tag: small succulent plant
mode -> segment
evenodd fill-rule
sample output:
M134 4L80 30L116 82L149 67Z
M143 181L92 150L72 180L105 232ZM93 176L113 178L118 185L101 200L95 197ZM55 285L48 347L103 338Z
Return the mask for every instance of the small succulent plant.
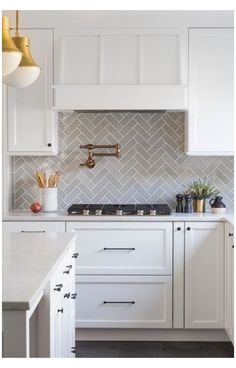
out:
M219 192L212 183L213 181L213 179L207 180L205 177L203 180L199 179L198 181L194 181L193 183L189 184L185 192L187 194L191 194L194 199L203 199L213 197L219 194Z

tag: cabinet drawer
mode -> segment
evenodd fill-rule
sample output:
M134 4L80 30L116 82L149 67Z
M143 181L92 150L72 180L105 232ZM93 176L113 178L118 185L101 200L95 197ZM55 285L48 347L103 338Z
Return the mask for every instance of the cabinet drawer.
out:
M76 327L85 328L145 328L172 328L172 276L157 276L159 277L148 276L76 276L76 291L79 297L76 301Z
M21 221L5 221L7 222L3 222L3 231L6 232L65 232L65 222L49 222L27 221L29 222Z
M66 225L67 231L72 231L77 233L76 251L80 254L76 264L76 274L129 274L168 275L172 275L172 223L75 223L71 222Z

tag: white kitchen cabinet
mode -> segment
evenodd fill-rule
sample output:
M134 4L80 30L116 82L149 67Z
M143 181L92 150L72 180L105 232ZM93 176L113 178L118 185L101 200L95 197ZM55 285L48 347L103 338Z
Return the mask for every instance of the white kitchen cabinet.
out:
M220 222L186 222L185 225L185 328L197 329L206 328L212 329L217 328L224 328L224 224Z
M67 253L60 263L56 271L51 278L48 293L50 304L50 318L46 320L48 317L45 313L44 309L47 304L47 298L44 298L40 304L39 323L39 330L42 323L48 323L48 330L46 336L42 336L39 332L39 356L44 357L50 356L51 357L75 357L75 300L76 296L74 292L75 286L75 244L73 243L68 250Z
M225 228L226 226L225 237L225 329L231 341L234 343L234 237L233 239L234 233L234 229L232 225L226 223Z
M168 275L172 274L172 222L149 223L145 223L97 222L66 222L66 231L77 233L76 250L79 254L76 267L76 274L119 274Z
M233 130L234 125L233 110L234 103L233 90L233 78L234 72L233 68L234 64L233 59L233 28L195 28L189 30L189 107L187 119L186 136L186 153L190 155L233 155Z
M57 114L51 110L53 105L53 92L52 88L53 82L53 29L20 29L21 36L26 36L30 38L30 46L33 57L41 69L38 79L31 85L25 88L16 88L8 87L7 94L7 143L7 153L11 155L56 155L58 150L57 143Z
M76 305L76 327L81 328L172 328L172 276L88 276L76 276L76 288L79 294L79 298Z
M79 255L76 264L76 291L79 297L76 303L76 327L87 328L172 328L172 222L152 222L148 223L132 222L92 222L66 222L66 231L77 233L76 251Z
M187 28L150 28L126 29L122 28L76 29L70 29L60 28L55 31L55 83L54 87L55 95L55 109L165 109L187 109Z
M61 221L61 222L39 221L4 221L2 224L2 228L3 232L19 232L32 233L37 232L65 232L65 222Z

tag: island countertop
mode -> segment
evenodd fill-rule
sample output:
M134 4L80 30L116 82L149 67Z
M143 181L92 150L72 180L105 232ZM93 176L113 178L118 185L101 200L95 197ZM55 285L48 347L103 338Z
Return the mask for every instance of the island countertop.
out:
M2 294L3 310L28 310L32 307L39 296L43 291L55 269L63 258L71 244L76 239L76 234L70 233L37 233L32 234L28 233L3 233L3 247Z

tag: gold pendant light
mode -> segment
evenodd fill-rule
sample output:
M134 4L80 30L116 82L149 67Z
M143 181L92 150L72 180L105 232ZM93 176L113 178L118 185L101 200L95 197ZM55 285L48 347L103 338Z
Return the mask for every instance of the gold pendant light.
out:
M22 57L22 54L16 46L12 39L10 35L10 26L9 17L3 16L2 19L2 73L3 77L8 75L14 71L16 69L20 62Z
M19 20L19 11L16 11L16 28L15 37L11 37L15 45L22 53L22 58L19 65L14 72L7 76L3 79L5 83L9 86L14 87L22 87L20 88L26 87L30 85L38 78L40 71L39 67L34 60L31 54L30 49L30 42L28 37L20 37L18 28Z

